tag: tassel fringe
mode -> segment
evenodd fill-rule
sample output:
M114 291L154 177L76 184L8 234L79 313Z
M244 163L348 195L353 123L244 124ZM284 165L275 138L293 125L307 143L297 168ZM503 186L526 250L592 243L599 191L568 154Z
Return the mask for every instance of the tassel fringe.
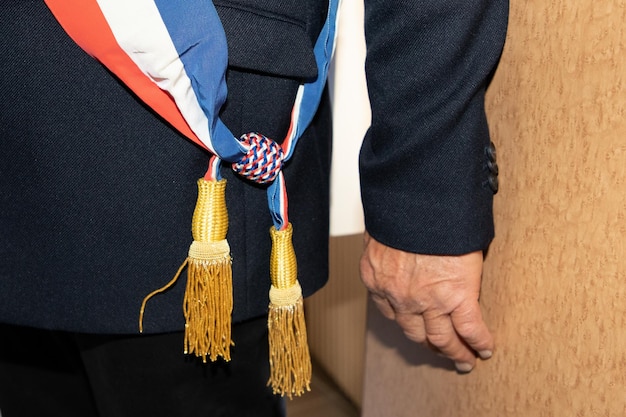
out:
M224 240L217 243L205 243L194 241L191 247L188 262L187 283L184 301L185 331L184 346L186 354L194 354L206 362L207 355L214 362L220 355L225 361L230 361L231 331L231 313L233 308L231 259L228 243Z
M270 354L270 367L271 371L269 385L271 385L274 393L282 396L286 395L291 399L293 395L300 396L306 391L310 391L310 384L312 373L312 368L307 340L306 327L302 296L300 295L297 301L288 305L282 305L270 304L268 323ZM274 288L275 291L281 291Z

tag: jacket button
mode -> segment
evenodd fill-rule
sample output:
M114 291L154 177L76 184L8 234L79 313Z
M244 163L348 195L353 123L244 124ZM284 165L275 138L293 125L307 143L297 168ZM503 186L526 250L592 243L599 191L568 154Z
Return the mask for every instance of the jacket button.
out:
M489 175L488 180L488 184L494 194L495 194L498 192L499 186L499 181L497 176L495 175Z
M497 155L495 145L493 142L490 142L489 147L488 145L485 149L485 151L489 160L493 162L495 162L497 158Z
M498 179L499 169L496 160L497 157L495 145L492 141L486 148L485 146L485 152L487 159L486 165L489 172L488 178L487 182L489 187L495 195L498 191L499 187L499 183Z
M490 172L495 175L497 176L499 173L499 169L497 163L494 161L488 160L487 162L487 166Z

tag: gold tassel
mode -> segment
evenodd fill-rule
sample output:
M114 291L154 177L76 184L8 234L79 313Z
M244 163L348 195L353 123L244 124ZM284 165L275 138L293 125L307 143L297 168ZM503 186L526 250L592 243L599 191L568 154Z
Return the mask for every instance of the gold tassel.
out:
M231 316L233 307L231 262L230 249L226 239L228 227L228 217L225 200L226 180L214 181L207 181L202 178L198 180L198 198L192 221L192 234L194 241L190 247L188 259L188 277L184 301L185 329L185 353L192 353L206 361L208 355L213 362L220 356L226 360L230 361L231 331Z
M199 356L205 363L207 355L214 362L220 355L225 361L230 361L231 331L231 317L233 306L231 257L226 235L228 228L228 218L225 200L226 180L214 181L207 181L202 178L198 180L198 198L192 220L192 235L194 240L191 244L187 258L173 279L164 287L151 293L144 299L140 313L140 332L146 302L154 295L165 290L175 283L184 267L187 266L187 282L183 308L185 320L184 353Z
M270 378L268 385L272 386L274 394L287 395L290 399L294 395L299 396L310 389L312 369L307 339L303 305L302 290L297 279L297 266L294 248L292 242L293 225L289 224L285 230L280 231L273 227L269 230L272 240L272 248L270 262L270 272L272 284L270 291L270 300L268 324L270 357Z

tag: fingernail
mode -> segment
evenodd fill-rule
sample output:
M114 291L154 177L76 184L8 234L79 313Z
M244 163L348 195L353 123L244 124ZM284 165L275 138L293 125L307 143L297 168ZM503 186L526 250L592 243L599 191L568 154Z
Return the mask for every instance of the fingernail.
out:
M480 351L479 354L480 358L486 360L484 359L488 359L492 357L493 353L491 350L482 350L484 351Z
M472 365L468 363L459 362L455 362L455 366L458 372L464 373L468 373L469 372L473 369L473 365Z

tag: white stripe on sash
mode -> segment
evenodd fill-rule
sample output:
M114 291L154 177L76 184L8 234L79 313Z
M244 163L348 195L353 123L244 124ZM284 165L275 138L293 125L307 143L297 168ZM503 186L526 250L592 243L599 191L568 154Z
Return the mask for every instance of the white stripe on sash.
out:
M155 3L151 0L96 0L114 35L121 48L140 69L149 78L162 89L169 92L191 129L208 149L211 153L216 154L209 129L209 121L199 103L183 64L180 59L177 51ZM152 72L145 69L151 68Z

